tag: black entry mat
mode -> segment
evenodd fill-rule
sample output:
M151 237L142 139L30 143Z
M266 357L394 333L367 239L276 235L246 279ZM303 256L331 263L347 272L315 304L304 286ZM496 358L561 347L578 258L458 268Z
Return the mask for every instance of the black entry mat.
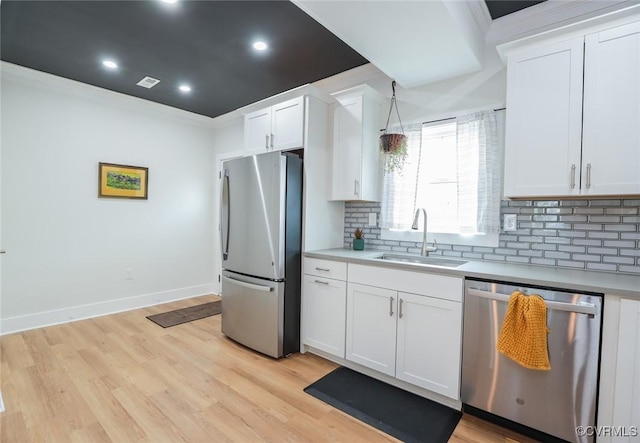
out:
M158 314L147 316L146 318L165 328L204 318L211 316L216 315L221 313L221 302L220 300L211 302Z
M344 367L340 367L304 389L309 394L362 421L390 435L406 442L446 443L449 439L462 415L460 412L377 380Z

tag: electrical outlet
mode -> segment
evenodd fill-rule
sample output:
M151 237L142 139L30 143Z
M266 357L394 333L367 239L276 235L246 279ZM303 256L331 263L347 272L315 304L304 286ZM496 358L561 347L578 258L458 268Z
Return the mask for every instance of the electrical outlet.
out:
M515 214L504 214L504 231L513 231L517 230L517 215Z
M371 226L376 226L377 224L377 214L375 213L369 213L369 218L368 225Z
M134 269L129 268L125 269L126 275L125 279L128 280L133 280L133 270Z

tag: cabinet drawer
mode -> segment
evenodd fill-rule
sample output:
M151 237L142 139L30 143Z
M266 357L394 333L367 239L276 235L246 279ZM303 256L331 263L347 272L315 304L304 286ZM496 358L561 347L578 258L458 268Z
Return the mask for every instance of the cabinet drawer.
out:
M359 283L382 288L393 288L394 290L459 302L461 302L463 297L463 279L459 277L423 273L383 267L378 267L354 264L349 264L349 282Z
M311 258L304 258L303 267L303 273L306 274L328 278L345 281L347 278L347 263L321 259Z

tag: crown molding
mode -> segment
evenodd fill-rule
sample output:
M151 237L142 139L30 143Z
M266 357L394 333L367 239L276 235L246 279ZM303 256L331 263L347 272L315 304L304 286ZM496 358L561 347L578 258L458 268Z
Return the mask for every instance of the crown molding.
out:
M487 43L498 46L543 34L556 33L561 30L566 31L580 25L590 26L595 24L635 13L640 5L637 0L550 0L497 19L492 22L486 37Z

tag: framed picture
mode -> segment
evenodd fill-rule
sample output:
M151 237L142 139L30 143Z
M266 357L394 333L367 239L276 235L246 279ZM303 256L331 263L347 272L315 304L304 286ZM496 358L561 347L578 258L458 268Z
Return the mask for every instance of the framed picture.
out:
M147 199L148 172L148 168L143 167L105 163L99 162L99 197L125 198L136 199Z

